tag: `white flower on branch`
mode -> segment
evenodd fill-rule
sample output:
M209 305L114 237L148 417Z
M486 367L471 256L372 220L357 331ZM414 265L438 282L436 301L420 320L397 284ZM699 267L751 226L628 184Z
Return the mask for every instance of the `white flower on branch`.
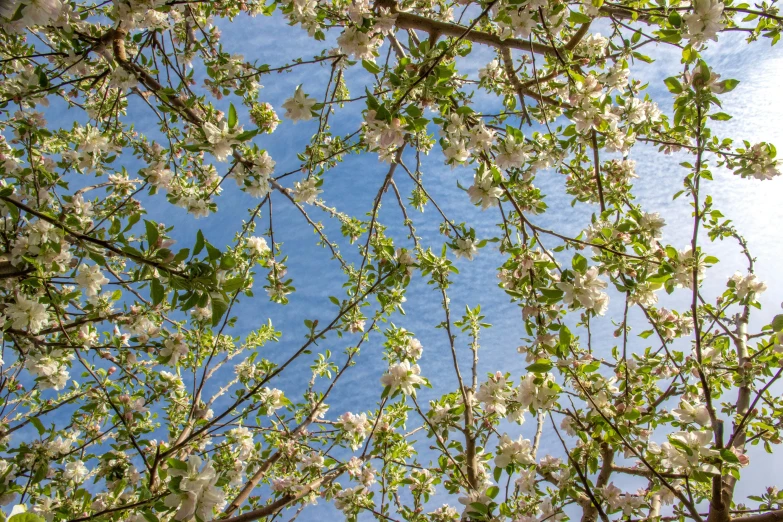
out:
M427 382L419 376L420 372L420 368L418 364L411 365L407 360L390 367L388 372L381 377L381 383L390 388L390 392L392 393L398 390L407 395L415 395L415 386Z
M499 63L498 59L492 59L487 65L482 68L480 68L478 73L480 81L492 82L496 82L501 79L503 74L503 70Z
M178 492L173 492L166 497L164 501L167 507L174 508L179 508L174 516L175 520L183 521L189 520L195 515L201 520L210 520L215 509L222 509L225 504L225 492L216 486L218 476L212 462L208 462L202 467L202 459L196 455L191 455L188 459L185 469L175 468L168 470L172 481L179 478Z
M503 434L498 444L494 461L495 465L501 468L504 468L511 464L521 464L526 465L535 463L532 453L532 445L530 440L524 439L520 436L516 441L511 439L507 434Z
M74 279L79 286L84 289L86 296L94 296L100 293L102 286L110 281L104 276L99 265L87 265L83 263L80 267L78 274Z
M81 460L76 460L66 463L63 476L67 480L72 480L77 483L81 483L89 475L89 471Z
M454 252L457 258L463 257L470 261L472 261L475 256L478 252L476 245L476 241L469 237L465 237L461 238L458 238L455 240L456 248Z
M708 431L679 431L670 436L670 442L663 443L660 447L662 454L662 464L667 468L677 471L689 472L695 470L699 470L707 472L717 472L717 468L706 460L719 454L711 448L712 442L712 433Z
M692 5L693 11L683 17L686 25L686 30L685 35L693 44L700 44L708 40L712 40L717 41L717 33L722 30L725 26L722 20L724 5L720 0L693 0Z
M342 52L361 60L366 60L374 62L377 50L384 41L380 38L375 37L354 27L347 27L341 36L337 38L337 42Z
M766 291L767 286L764 282L760 281L755 274L748 274L747 276L743 276L740 272L737 272L728 280L734 284L734 288L738 298L743 299L746 297L751 296L752 300L756 300L757 296Z
M498 168L505 170L513 168L521 168L527 160L529 156L530 148L523 142L517 142L514 136L508 135L505 140L497 145L498 153L496 160Z
M295 182L294 185L294 197L295 201L307 204L313 204L316 200L319 194L324 192L317 185L319 181L315 178L310 178L303 181Z
M681 422L686 423L691 423L695 422L703 426L709 425L710 421L709 411L706 406L701 404L693 405L689 402L683 399L680 403L680 407L672 410L673 415Z
M598 268L593 266L583 274L575 273L573 284L564 282L557 283L557 287L564 292L563 301L570 306L577 306L577 304L600 315L604 314L608 308L609 296L601 291L607 287L607 283L598 278Z
M240 142L234 138L241 132L241 128L229 130L228 125L224 120L219 127L209 122L204 123L203 129L207 140L211 147L211 151L217 160L222 162L227 160L228 156L233 153L233 147Z
M35 299L30 299L21 293L16 296L16 301L12 303L8 303L5 312L8 318L12 323L13 327L19 329L27 329L33 333L37 333L49 323L49 315L46 306Z
M247 246L251 253L256 256L263 256L270 252L270 248L266 241L263 237L252 236L247 239Z
M499 199L503 193L501 188L493 185L493 179L490 173L479 174L478 171L474 176L474 183L467 191L472 204L476 205L480 204L483 210L493 207L498 205Z
M315 99L310 97L302 90L301 86L298 86L293 97L289 98L284 102L283 107L286 111L285 116L295 122L300 121L307 121L313 118L313 106L317 103Z

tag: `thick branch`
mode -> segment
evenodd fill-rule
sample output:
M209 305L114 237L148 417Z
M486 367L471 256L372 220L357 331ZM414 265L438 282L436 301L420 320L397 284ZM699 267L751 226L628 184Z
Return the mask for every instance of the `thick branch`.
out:
M524 40L514 38L502 39L498 36L486 32L475 30L466 31L467 27L455 24L433 20L425 17L409 13L398 13L396 21L397 28L420 30L428 33L433 32L452 37L461 37L472 42L479 43L498 48L509 48L523 50L531 49L536 53L544 55L555 53L554 48L538 43L530 43Z
M746 517L734 518L733 517L732 522L779 522L783 521L783 510L778 510L749 516Z

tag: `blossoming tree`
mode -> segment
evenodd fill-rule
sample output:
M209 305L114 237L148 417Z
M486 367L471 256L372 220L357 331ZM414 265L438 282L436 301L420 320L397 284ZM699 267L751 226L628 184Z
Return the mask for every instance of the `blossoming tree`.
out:
M750 499L735 496L751 444L772 452L781 439L783 404L775 386L783 371L783 317L757 310L765 284L754 275L754 259L743 236L712 204L712 169L726 169L739 177L771 180L780 174L773 144L732 141L710 127L731 117L721 110L721 96L738 86L704 61L704 50L728 31L745 33L751 54L761 38L779 40L782 19L774 2L610 0L382 0L202 1L178 0L5 0L0 3L0 173L0 325L3 337L0 387L0 502L11 521L242 521L286 519L332 504L348 518L396 521L626 519L765 522L783 519L783 494L763 487ZM345 295L330 297L330 322L305 320L309 333L300 344L283 335L283 359L267 359L261 347L282 338L274 324L260 317L251 332L236 332L234 312L243 302L285 306L295 284L286 275L286 251L273 224L280 205L294 208L341 276ZM522 373L479 371L480 333L488 326L479 306L456 315L448 291L458 280L454 257L470 260L490 249L499 254L499 286L522 313L517 320L529 339L523 348L492 347L528 361ZM671 190L692 204L690 244L679 249L664 242L664 218L635 202L635 145L682 155L681 185ZM323 52L271 67L245 58L221 43L221 30L250 15L261 30L276 16L308 33ZM182 207L193 220L218 213L227 177L253 202L228 247L211 244L195 223L178 227L190 240L174 249L173 229L152 219L151 208ZM367 215L347 215L339 199L326 200L321 185L347 156L369 154L384 169ZM468 217L456 221L433 199L421 157L428 153L475 175L472 187L453 190L498 226L481 238ZM429 283L442 310L440 346L423 346L410 331L394 326L409 283L417 278ZM362 391L375 397L376 407L364 412L329 408L347 373L360 371L369 346L381 346L388 371ZM540 226L545 196L536 179L564 175L565 193L591 215L577 236ZM654 101L634 76L634 68L651 60L642 53L656 45L677 48L682 74L656 80L670 92ZM264 146L282 119L313 122L300 128L315 131L306 149L289 152L300 167L283 174ZM711 241L734 240L747 261L716 297L705 290ZM330 79L319 94L291 84L279 114L264 99L260 84L286 81L273 73L305 68L327 69ZM592 350L611 297L624 303L614 351ZM424 350L438 350L453 363L453 376L431 375L420 359ZM462 60L480 49L491 54L476 76L461 70ZM397 209L404 235L392 234L378 211L382 203ZM494 115L475 110L474 96L490 97L504 108ZM431 220L443 232L442 249L416 227ZM676 294L686 305L676 312L657 305L660 293ZM361 116L362 125L347 130L332 123L343 112ZM640 310L648 324L630 336L629 310ZM298 383L299 396L285 396L278 383L286 376ZM556 441L561 451L543 456L541 440ZM321 219L336 223L343 237L329 237ZM339 336L349 346L342 354L327 349ZM529 439L517 435L523 421L534 427ZM414 188L409 198L398 189L402 178ZM304 360L312 372L289 375Z

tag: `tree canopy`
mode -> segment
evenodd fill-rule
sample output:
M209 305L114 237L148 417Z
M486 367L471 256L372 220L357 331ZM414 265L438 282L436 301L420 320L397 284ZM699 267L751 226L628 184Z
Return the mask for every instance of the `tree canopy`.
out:
M761 308L766 285L757 275L747 234L712 201L729 175L764 191L781 174L774 144L723 135L725 94L743 87L709 62L710 46L728 37L753 57L779 40L782 19L775 1L751 4L716 0L240 0L0 1L0 272L0 502L9 521L269 521L322 516L395 522L623 520L772 522L783 520L783 495L777 470L750 479L761 487L747 499L735 494L754 445L774 453L783 430L783 316ZM512 344L482 344L495 321L478 291L470 303L452 301L453 290L479 270L491 272L505 305ZM633 185L665 157L677 158L657 192L687 208L687 217L662 215L645 204ZM715 282L715 244L730 243L740 255L735 275ZM663 51L679 73L644 83L637 78ZM305 288L288 271L299 256L312 258ZM407 313L429 318L435 333L406 329ZM307 47L277 32L281 21L307 40ZM257 41L287 61L262 63ZM272 141L292 121L291 143ZM569 216L562 228L546 226L552 216ZM328 190L337 178L354 190ZM281 313L302 292L302 305Z

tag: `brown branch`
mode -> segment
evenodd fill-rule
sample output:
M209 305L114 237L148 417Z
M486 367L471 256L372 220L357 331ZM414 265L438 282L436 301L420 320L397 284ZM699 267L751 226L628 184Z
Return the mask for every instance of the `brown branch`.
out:
M592 144L594 159L594 170L598 193L601 212L605 212L605 202L602 182L600 170L599 149L598 151L597 137L595 129L592 130Z
M529 126L533 126L524 100L526 88L521 83L514 69L512 54L510 48L503 48L501 51L505 70L509 81L518 95L522 110L522 113Z
M616 470L613 466L614 457L615 455L614 448L605 442L602 442L600 448L602 462L600 471L595 484L595 489L600 489L607 485L612 473ZM582 518L582 522L591 522L596 520L598 513L595 505L591 504L584 508Z
M783 521L783 510L778 510L749 516L746 517L732 518L732 522L779 522Z
M296 494L287 493L274 502L268 505L231 518L219 519L213 519L213 522L221 521L219 522L251 522L276 513L280 510L294 502L308 495L316 488L325 482L331 482L344 472L344 468L340 467L328 473L321 478L312 482L303 488Z
M428 33L435 32L445 36L458 37L474 42L498 48L508 48L524 50L532 49L536 53L544 55L554 53L555 49L549 46L537 43L530 44L524 40L514 38L502 39L498 36L490 33L471 29L461 25L433 20L425 17L409 13L397 13L396 26L401 29L407 29L420 30Z
M587 33L590 27L591 21L586 23L582 24L575 34L572 37L565 45L565 48L569 50L573 50L581 41Z
M36 210L14 199L4 196L0 196L0 200L9 203L26 212L52 225L77 239L94 244L121 256L135 261L139 263L151 266L169 274L187 278L186 274L180 271L169 268L159 262L134 254L125 251L106 241L98 239L76 231L54 218Z

